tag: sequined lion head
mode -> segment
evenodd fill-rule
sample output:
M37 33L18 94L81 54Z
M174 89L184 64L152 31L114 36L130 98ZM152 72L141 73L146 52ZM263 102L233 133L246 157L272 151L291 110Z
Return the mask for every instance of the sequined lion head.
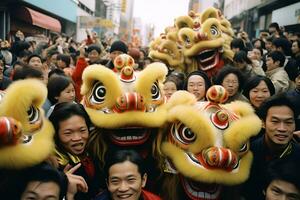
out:
M14 83L1 95L0 102L0 168L12 168L19 169L35 165L43 161L51 154L54 149L54 145L53 138L54 130L50 122L44 117L44 113L42 109L42 106L47 96L47 89L39 80L22 80Z
M169 109L167 118L169 123L167 130L161 133L158 138L158 143L161 153L166 160L164 167L165 172L179 175L180 182L186 194L189 198L194 200L211 199L218 199L221 191L221 185L232 185L239 184L245 181L248 177L252 160L252 154L249 149L249 138L257 134L261 127L261 122L249 104L237 101L230 104L222 104L228 97L226 90L221 86L216 86L211 87L207 92L207 102L202 102L191 105L180 105L174 106Z

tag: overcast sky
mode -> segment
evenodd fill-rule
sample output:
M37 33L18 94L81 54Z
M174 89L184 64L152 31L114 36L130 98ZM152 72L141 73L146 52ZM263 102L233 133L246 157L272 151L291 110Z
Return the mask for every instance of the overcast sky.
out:
M174 18L178 17L179 16L188 14L188 4L189 0L135 0L134 3L134 17L139 17L141 18L143 23L151 23L155 24L156 29L155 30L155 36L157 36L164 31L164 28L168 26L173 25Z

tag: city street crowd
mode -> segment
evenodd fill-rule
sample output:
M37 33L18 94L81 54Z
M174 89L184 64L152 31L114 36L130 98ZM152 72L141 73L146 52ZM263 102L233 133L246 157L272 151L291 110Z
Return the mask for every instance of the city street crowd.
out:
M107 155L103 166L99 164L87 147L90 142L89 134L94 127L85 109L81 104L82 98L80 91L82 84L82 75L86 67L93 64L100 64L115 71L114 60L118 55L128 54L135 60L135 70L144 70L150 63L157 62L148 56L148 47L137 47L119 40L112 40L100 38L95 32L88 33L85 41L77 42L68 36L56 34L44 41L40 42L31 37L26 37L20 29L10 41L2 39L0 49L0 90L5 90L15 81L26 79L39 79L46 85L48 92L46 101L43 106L46 116L53 125L55 132L54 140L56 149L52 156L39 165L23 170L23 176L17 177L11 176L12 183L8 183L0 180L0 191L9 196L4 199L20 199L24 200L35 199L91 199L100 200L111 199L115 200L120 199L161 199L161 194L165 192L157 185L154 189L147 186L147 172L155 169L148 169L140 155L133 150L120 150ZM231 49L234 53L233 61L222 68L217 75L211 78L203 71L195 71L187 74L169 69L168 74L164 82L164 95L168 101L175 91L185 90L194 95L198 102L206 101L206 92L211 85L222 85L227 91L229 97L225 103L229 103L237 100L247 102L252 106L258 116L262 121L263 127L258 135L251 138L250 147L254 157L249 178L245 183L235 186L227 186L225 190L229 191L226 199L254 200L267 199L287 199L300 200L300 175L298 171L300 164L300 33L290 33L285 31L276 23L271 23L268 30L262 33L256 38L250 40L247 33L243 31L238 32L231 43ZM10 188L10 184L14 184L14 188ZM0 173L1 177L8 174Z

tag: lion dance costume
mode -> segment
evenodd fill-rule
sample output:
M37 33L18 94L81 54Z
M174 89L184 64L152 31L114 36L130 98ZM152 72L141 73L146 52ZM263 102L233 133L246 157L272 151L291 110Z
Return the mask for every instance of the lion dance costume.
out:
M173 106L169 107L167 116L168 124L167 128L160 132L156 145L161 156L163 169L165 174L163 184L162 193L163 199L168 200L186 199L199 200L214 200L221 199L222 191L222 186L230 186L239 184L245 181L248 177L252 160L252 154L249 150L249 138L257 134L260 130L261 126L261 122L249 104L237 101L230 104L222 104L228 97L226 90L221 86L216 85L211 87L207 93L208 102L191 103ZM171 96L170 102L174 96Z
M44 84L37 80L24 80L15 82L9 86L9 87L4 93L2 90L0 97L0 169L20 169L33 166L45 160L49 155L53 153L54 147L53 136L54 130L51 124L44 116L42 106L47 96L47 90Z
M202 13L197 13L191 12L186 16L181 16L175 19L174 25L166 28L164 33L150 43L150 48L149 55L152 59L161 61L167 64L169 68L187 73L197 70L205 71L208 75L210 77L214 76L224 64L232 61L234 53L231 51L230 46L234 34L229 21L224 17L220 11L214 8L208 8Z

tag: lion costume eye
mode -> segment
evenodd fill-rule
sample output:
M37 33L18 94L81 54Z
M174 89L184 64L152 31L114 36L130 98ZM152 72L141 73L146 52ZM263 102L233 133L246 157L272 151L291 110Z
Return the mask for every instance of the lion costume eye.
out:
M174 128L173 133L176 139L182 143L187 145L192 143L196 140L196 136L191 129L187 127L182 123L178 123L174 125L173 124Z
M240 156L245 154L247 151L248 153L249 147L248 143L246 143L242 145L241 146L238 153L239 153Z
M210 31L213 36L219 35L217 34L219 33L217 27L214 25L212 25Z
M161 96L159 87L157 82L156 82L152 85L151 89L152 99L155 100L161 99L160 98Z
M91 103L95 104L99 104L104 102L103 101L105 100L106 91L106 87L100 82L98 82L94 84L92 91L90 101L91 99Z
M27 112L28 116L29 123L32 124L36 123L40 118L40 113L38 109L36 107L32 106L31 106Z

